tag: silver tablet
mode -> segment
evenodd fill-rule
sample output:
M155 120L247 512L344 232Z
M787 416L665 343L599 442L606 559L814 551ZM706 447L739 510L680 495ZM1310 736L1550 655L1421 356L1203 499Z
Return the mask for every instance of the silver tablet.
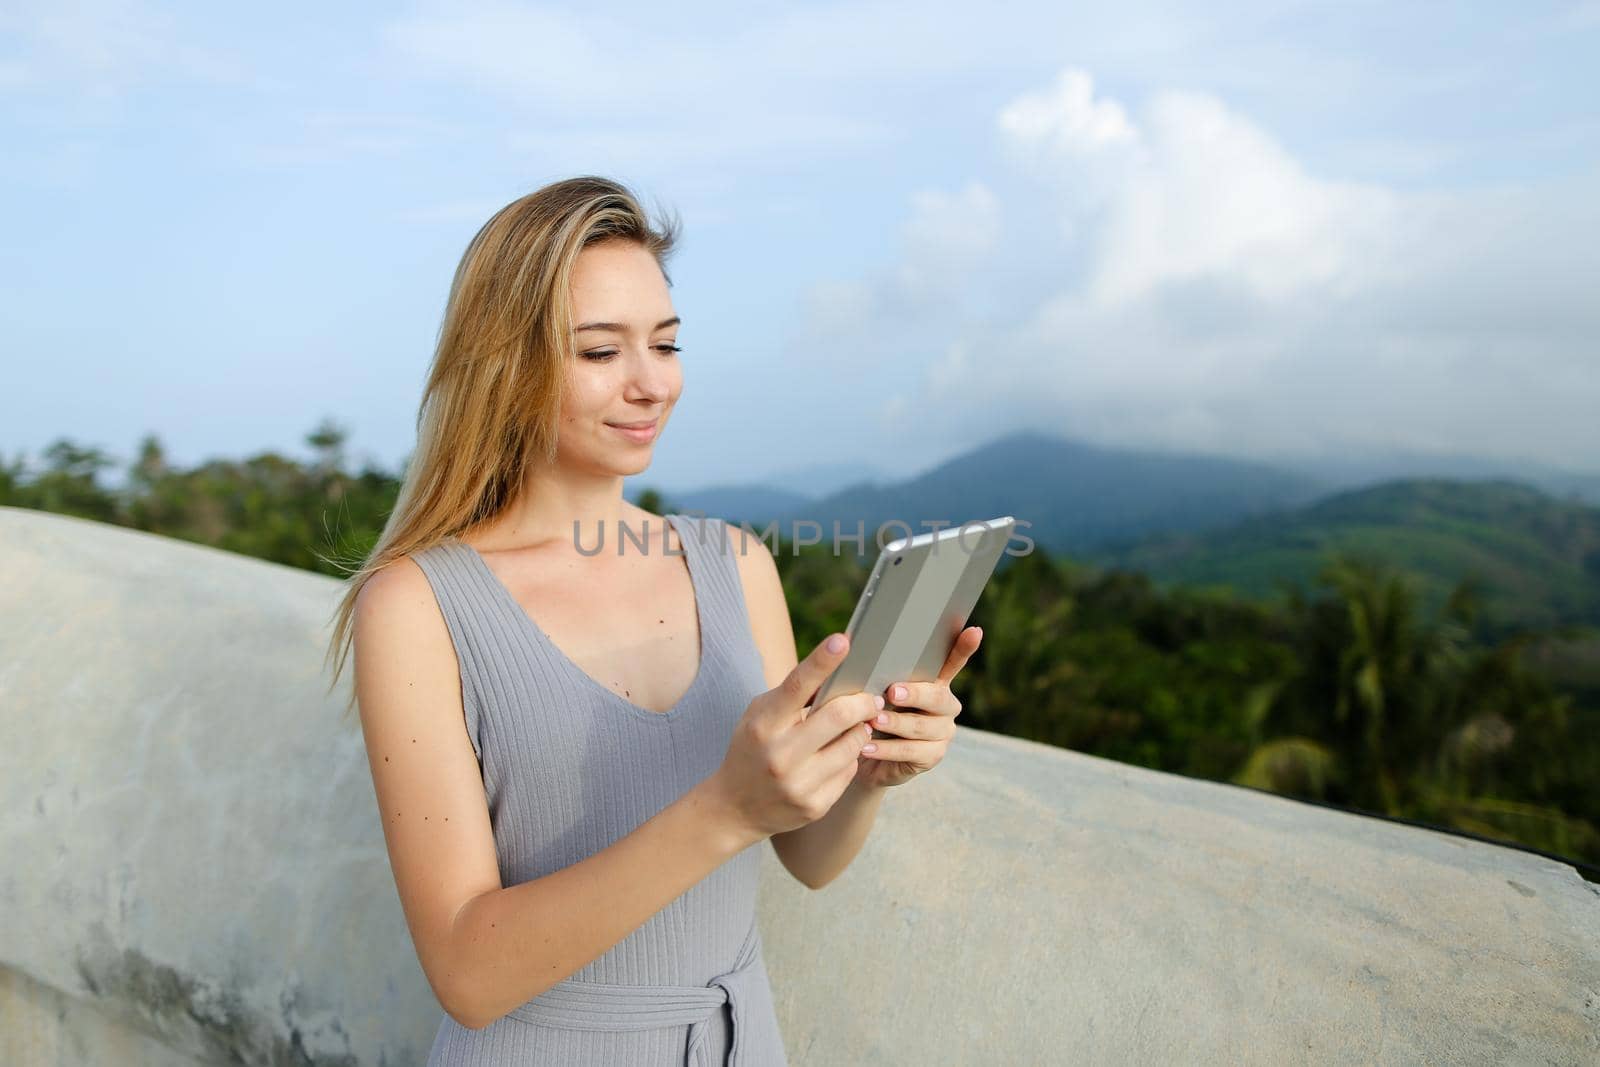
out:
M821 685L810 705L815 709L833 697L866 691L881 694L892 682L935 680L994 570L1016 524L1013 516L977 521L890 542L881 549L847 627L851 644L845 659Z

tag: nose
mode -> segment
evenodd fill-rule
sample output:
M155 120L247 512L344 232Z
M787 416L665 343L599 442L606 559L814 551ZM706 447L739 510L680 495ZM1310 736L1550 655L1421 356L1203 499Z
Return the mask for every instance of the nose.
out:
M635 351L630 362L630 372L628 376L628 399L663 404L671 396L674 379L678 372L675 361L662 359L654 350L646 349Z

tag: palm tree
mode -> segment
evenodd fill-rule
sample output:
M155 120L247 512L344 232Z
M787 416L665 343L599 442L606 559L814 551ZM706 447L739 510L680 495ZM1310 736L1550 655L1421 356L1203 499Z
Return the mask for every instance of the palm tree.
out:
M1299 674L1262 719L1275 722L1274 738L1262 742L1235 780L1298 792L1303 787L1338 787L1336 792L1351 803L1395 815L1412 807L1424 782L1433 780L1441 744L1472 715L1468 690L1470 625L1476 609L1476 585L1469 581L1458 586L1436 622L1421 618L1417 590L1406 576L1372 560L1343 554L1330 559L1318 576L1318 585L1332 595L1308 599L1298 593L1291 598L1291 612L1299 621L1301 651Z
M990 580L973 612L974 620L984 627L985 637L980 650L982 670L974 673L963 705L965 717L976 727L1067 747L1082 746L1070 696L1070 680L1078 669L1062 649L1063 635L1073 611L1074 600L1067 577L1043 548L1036 547L1029 555L1018 557Z

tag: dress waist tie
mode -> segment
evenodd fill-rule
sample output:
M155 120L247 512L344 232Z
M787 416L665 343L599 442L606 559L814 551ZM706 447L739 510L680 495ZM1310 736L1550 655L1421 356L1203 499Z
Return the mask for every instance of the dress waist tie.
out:
M578 1030L620 1032L689 1024L686 1067L713 1067L705 1042L705 1027L725 1002L731 1006L732 1030L727 1067L742 1067L745 1053L741 1041L747 1005L753 1003L758 993L753 984L763 973L755 967L760 945L757 924L752 922L732 970L712 978L706 986L629 985L566 979L508 1013L509 1017L551 1026Z

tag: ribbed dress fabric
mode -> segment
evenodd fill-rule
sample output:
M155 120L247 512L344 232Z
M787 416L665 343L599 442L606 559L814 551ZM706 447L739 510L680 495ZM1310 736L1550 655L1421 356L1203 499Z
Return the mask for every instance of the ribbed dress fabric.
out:
M740 538L717 519L669 514L690 574L700 629L701 661L695 678L679 702L665 713L639 707L589 676L560 651L473 548L454 537L412 555L433 589L450 633L460 669L465 725L479 759L503 886L536 879L577 863L631 832L718 769L735 725L753 698L767 689L737 570ZM471 1030L443 1013L427 1062L432 1067L508 1067L512 1065L667 1065L763 1067L787 1064L755 921L760 842L730 859L573 975L482 1029ZM647 552L665 552L663 527L652 521ZM604 552L617 551L608 529Z

